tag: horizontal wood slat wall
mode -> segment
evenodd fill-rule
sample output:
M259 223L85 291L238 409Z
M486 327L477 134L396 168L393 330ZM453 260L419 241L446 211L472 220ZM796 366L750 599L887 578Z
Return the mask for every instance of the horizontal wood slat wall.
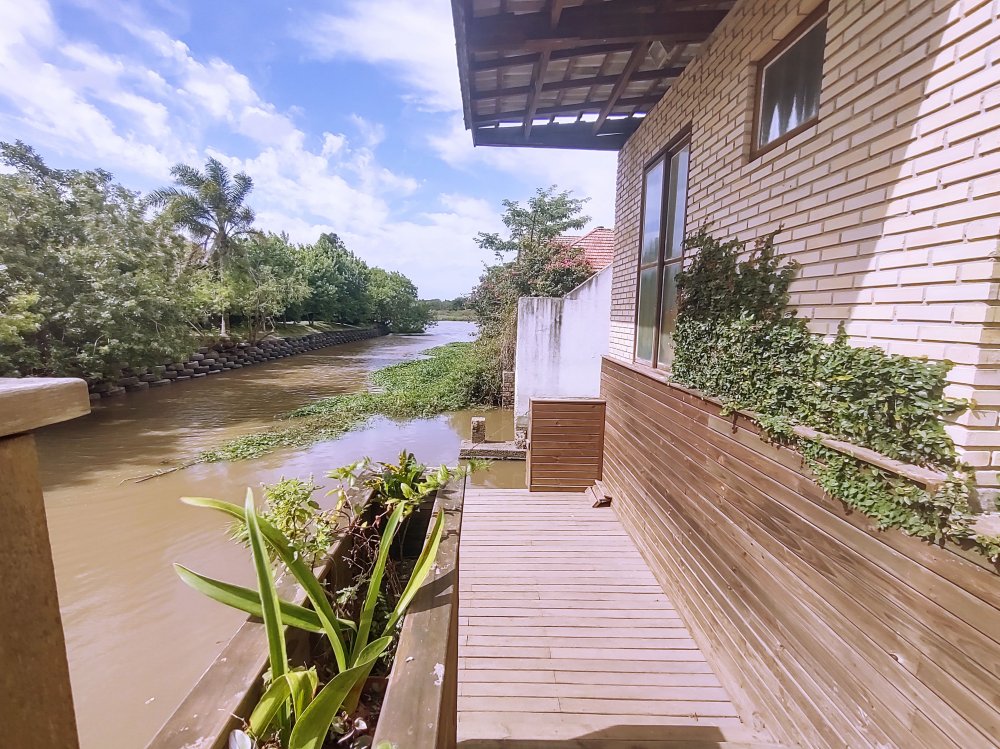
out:
M602 477L605 421L605 402L599 399L589 398L573 399L560 398L556 399L531 399L529 417L527 472L529 490L534 491L572 491L589 487Z
M820 490L793 451L765 443L747 419L720 416L719 407L616 360L604 359L601 390L607 402L604 481L626 526L733 696L745 719L763 723L781 742L809 747L905 747L909 749L963 749L996 747L1000 731L1000 574L984 559L957 549L935 547L896 531L878 532L864 515L852 513Z

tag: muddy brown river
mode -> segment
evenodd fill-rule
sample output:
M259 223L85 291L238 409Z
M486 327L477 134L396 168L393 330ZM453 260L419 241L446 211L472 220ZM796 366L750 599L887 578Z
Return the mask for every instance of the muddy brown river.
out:
M260 429L279 415L318 398L365 388L371 370L415 357L431 346L472 339L474 325L443 321L421 336L392 336L333 347L104 402L89 416L37 432L48 518L82 749L139 749L144 746L236 631L244 616L198 595L178 581L170 565L176 561L216 577L252 585L252 572L246 551L226 539L227 522L216 514L182 505L177 499L183 495L212 496L240 503L246 489L284 477L314 477L319 484L329 485L325 472L363 456L392 460L404 446L428 464L456 461L460 439L469 437L472 410L408 423L377 418L367 428L310 448L280 451L253 461L195 466L141 483L130 481L233 437ZM499 463L472 481L500 486L523 486L524 463ZM486 411L489 439L510 439L512 429L510 412Z

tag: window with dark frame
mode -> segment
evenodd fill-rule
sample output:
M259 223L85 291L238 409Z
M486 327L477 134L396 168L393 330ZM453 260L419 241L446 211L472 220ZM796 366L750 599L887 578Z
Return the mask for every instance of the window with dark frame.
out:
M817 10L758 65L758 73L755 110L754 155L765 152L812 125L818 120L826 35L826 6Z
M673 352L672 336L675 328L677 309L676 276L682 268L688 175L690 156L690 139L685 137L671 147L645 170L643 181L642 219L637 286L635 360L661 368L670 368Z

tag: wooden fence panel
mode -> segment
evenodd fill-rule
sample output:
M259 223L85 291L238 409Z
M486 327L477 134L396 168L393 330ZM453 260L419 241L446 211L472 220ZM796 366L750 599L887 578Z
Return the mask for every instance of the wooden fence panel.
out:
M744 714L761 721L782 742L812 747L904 747L916 749L996 747L1000 729L1000 579L995 565L958 547L936 547L892 530L879 533L864 515L850 512L818 487L795 452L765 443L748 420L721 417L718 406L622 362L605 359L601 390L608 404L604 480L627 527Z
M527 468L529 490L534 491L553 491L560 492L586 489L602 478L606 403L602 400L590 398L571 399L565 398L532 399L530 403Z

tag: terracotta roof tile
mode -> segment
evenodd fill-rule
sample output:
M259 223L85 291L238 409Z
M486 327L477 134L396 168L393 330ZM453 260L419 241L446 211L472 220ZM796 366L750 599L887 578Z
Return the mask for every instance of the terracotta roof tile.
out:
M563 235L554 240L563 245L582 249L586 260L597 272L613 262L614 248L614 230L603 227L597 227L583 236Z

